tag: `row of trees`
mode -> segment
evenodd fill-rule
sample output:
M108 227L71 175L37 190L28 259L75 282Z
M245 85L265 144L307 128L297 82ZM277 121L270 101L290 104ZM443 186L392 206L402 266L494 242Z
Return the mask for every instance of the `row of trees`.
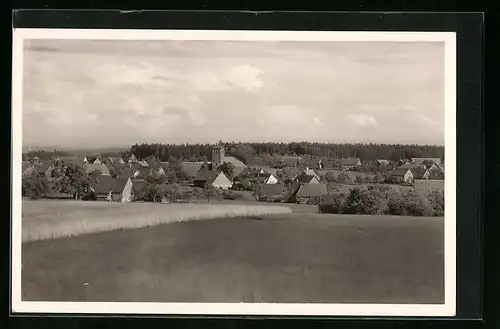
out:
M383 215L383 214L413 216L444 216L444 193L441 191L433 191L426 196L420 195L412 191L397 191L388 187L382 186L371 186L367 189L355 188L348 193L332 193L318 200L314 200L318 207L319 212L323 213L346 214Z
M307 142L293 143L255 143L219 142L218 146L224 147L229 155L233 156L248 164L253 164L251 159L276 155L281 156L306 155L336 158L358 157L362 160L367 161L379 159L387 159L396 161L402 158L417 157L444 158L444 146L422 145L380 144L340 144ZM141 159L154 155L162 161L167 161L173 158L189 161L201 161L210 160L214 144L134 144L126 154L134 154Z

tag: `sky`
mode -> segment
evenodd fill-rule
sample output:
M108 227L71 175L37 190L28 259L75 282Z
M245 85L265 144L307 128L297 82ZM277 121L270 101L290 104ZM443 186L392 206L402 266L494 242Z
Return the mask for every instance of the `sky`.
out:
M444 43L399 42L203 41L55 40L25 40L23 71L23 145L66 147L99 147L128 146L135 143L198 143L225 141L278 141L357 142L431 144L444 145Z

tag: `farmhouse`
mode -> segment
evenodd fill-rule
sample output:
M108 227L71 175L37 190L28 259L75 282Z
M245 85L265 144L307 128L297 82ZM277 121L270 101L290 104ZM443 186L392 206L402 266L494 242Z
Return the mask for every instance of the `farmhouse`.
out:
M391 173L390 177L394 182L399 183L409 183L413 182L413 176L412 171L408 168L396 167Z
M273 175L271 174L265 179L264 184L276 184L278 183L278 179Z
M303 184L297 191L295 197L296 202L301 203L306 203L312 198L319 197L323 196L327 194L327 188L326 184Z
M125 160L124 162L123 158L119 157L108 157L108 161L112 164L125 164Z
M292 183L301 184L319 184L320 182L316 175L309 175L305 172L307 171L303 171L300 173L292 179Z
M200 170L201 170L205 162L182 162L181 165L181 169L186 176L190 178L195 178Z
M111 176L101 175L98 179L96 184L93 190L95 195L98 200L105 200L112 201L129 202L131 201L132 183L130 179L112 178Z
M429 166L428 170L432 172L433 171L444 172L444 170L443 166L436 163L431 163L433 164Z
M220 188L226 190L232 187L232 183L223 172L211 171L208 170L198 171L194 183L194 185L198 187L205 187L205 185L209 184L216 188Z
M377 160L376 161L376 165L380 166L381 167L386 167L390 165L392 163L389 160L381 159Z
M262 185L259 190L259 192L257 196L258 197L258 201L271 201L282 200L285 193L287 189L285 184L271 184L267 185Z
M129 157L128 162L129 163L137 163L138 161L137 157L133 154Z
M84 166L84 168L87 174L89 174L93 172L94 171L98 171L102 174L100 175L110 175L110 173L109 169L105 164L87 163Z
M348 157L350 158L345 158L341 159L341 166L345 169L351 169L361 165L361 161L360 159L356 157L357 158Z
M306 169L304 171L305 174L309 176L313 176L318 179L320 179L320 177L314 170L310 169L307 166Z
M416 167L418 168L410 168L411 174L412 172L413 179L428 179L430 174L430 173L427 169L420 167Z

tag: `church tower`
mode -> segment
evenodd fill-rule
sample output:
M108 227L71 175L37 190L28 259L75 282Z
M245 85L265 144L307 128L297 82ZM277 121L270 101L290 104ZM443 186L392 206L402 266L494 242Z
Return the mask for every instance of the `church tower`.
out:
M224 148L220 147L217 147L212 150L212 167L213 169L217 169L223 162L223 160L225 156L225 152Z

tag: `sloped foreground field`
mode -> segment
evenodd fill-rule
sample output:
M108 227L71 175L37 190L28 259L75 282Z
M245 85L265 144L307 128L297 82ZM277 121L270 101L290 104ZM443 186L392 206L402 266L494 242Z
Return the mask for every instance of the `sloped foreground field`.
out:
M168 204L142 203L120 203L77 201L58 201L46 200L30 201L24 200L23 204L22 217L22 236L23 242L32 241L107 231L145 227L168 223L196 220L232 217L251 216L260 216L274 214L292 213L290 208L282 206L272 206L260 205L256 203L250 204Z
M226 218L211 220L179 222L130 230L121 230L23 243L22 256L22 288L23 300L41 301L168 302L290 302L387 303L444 303L443 218L427 218L327 215L296 213L265 216L263 220L248 218Z

